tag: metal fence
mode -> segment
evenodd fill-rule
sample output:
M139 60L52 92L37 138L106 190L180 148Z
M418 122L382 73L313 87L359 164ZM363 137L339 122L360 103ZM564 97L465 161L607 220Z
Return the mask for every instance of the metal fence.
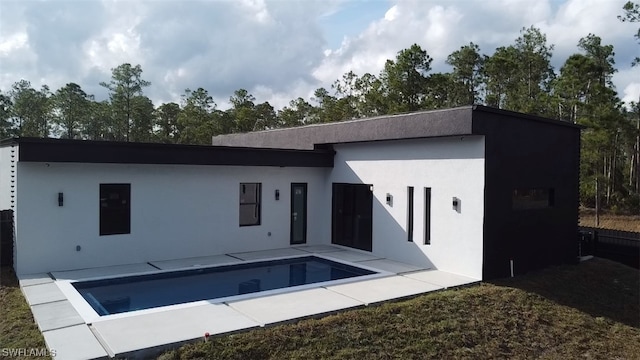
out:
M620 262L633 267L640 269L640 233L607 229L588 227L579 227L579 244L581 256L592 255Z

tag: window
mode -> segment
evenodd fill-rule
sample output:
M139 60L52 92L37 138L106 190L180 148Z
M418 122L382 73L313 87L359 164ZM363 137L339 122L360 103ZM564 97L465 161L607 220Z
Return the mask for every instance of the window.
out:
M408 241L413 242L413 231L414 223L413 225L414 205L414 187L408 187L407 190L408 202L407 217L407 229Z
M424 244L429 246L430 242L431 217L431 188L424 187Z
M260 205L261 201L261 183L240 183L239 210L239 226L249 226L260 225L261 211Z
M554 189L540 188L533 188L531 189L514 189L512 196L512 208L515 210L540 209L549 208L554 206L555 198Z
M131 184L100 184L100 228L99 230L101 235L129 234L131 221L130 218L130 206Z

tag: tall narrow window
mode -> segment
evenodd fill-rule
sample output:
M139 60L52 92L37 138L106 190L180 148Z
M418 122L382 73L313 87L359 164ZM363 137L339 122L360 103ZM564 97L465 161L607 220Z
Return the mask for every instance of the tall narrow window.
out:
M260 205L261 201L261 183L240 183L239 210L239 226L247 226L260 225L261 211Z
M409 186L407 189L408 202L407 200L408 207L407 210L407 231L408 241L413 242L413 231L414 223L413 225L414 209L414 187Z
M100 184L100 192L99 196L100 204L100 222L99 235L103 235L130 234L130 206L131 184Z
M429 246L430 242L431 218L431 188L425 187L424 190L424 244Z

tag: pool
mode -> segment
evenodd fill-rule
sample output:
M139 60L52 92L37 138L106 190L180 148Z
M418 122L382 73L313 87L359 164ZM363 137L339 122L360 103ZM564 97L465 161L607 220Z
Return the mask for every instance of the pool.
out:
M259 292L376 274L374 271L314 256L301 257L221 266L106 279L74 282L73 286L93 309L101 316L205 300L209 300Z

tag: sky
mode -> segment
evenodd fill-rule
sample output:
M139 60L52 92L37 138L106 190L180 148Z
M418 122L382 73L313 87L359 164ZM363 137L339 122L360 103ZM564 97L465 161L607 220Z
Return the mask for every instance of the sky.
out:
M269 101L277 110L299 96L310 100L315 89L329 86L347 72L379 74L386 60L394 59L399 50L418 44L433 58L432 72L447 72L452 70L445 62L450 53L471 42L478 44L483 54L491 55L497 47L512 45L523 27L536 26L547 36L547 42L554 45L552 63L557 74L568 55L579 52L577 42L590 33L602 37L603 44L614 45L617 72L613 78L619 97L625 101L638 101L640 94L640 66L631 68L632 59L640 53L640 45L633 37L640 24L622 23L617 18L626 0L242 0L231 1L189 0L0 0L0 91L8 91L13 83L25 78L36 88L46 84L54 91L70 82L76 83L99 100L107 99L107 91L98 84L111 78L111 69L123 63L140 64L143 70L142 78L152 83L144 92L157 105L172 101L179 102L186 89L205 88L222 110L229 108L229 98L235 90L242 88L255 96L257 102Z

